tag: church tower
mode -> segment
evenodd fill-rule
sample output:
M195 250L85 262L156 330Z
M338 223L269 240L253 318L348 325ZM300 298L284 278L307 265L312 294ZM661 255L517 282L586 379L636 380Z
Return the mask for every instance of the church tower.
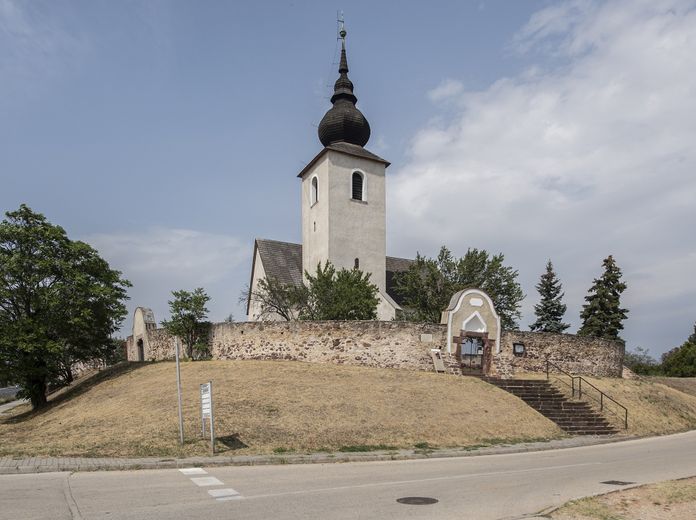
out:
M370 126L364 115L357 109L353 83L348 77L349 72L345 43L346 30L340 32L342 44L339 73L331 100L332 106L321 120L318 130L319 138L324 148L297 176L301 178L302 234L302 267L310 273L315 272L318 264L329 261L337 268L358 268L371 274L371 281L379 288L382 301L378 309L379 319L392 319L394 314L393 301L386 294L386 230L385 171L390 163L365 149L370 136Z

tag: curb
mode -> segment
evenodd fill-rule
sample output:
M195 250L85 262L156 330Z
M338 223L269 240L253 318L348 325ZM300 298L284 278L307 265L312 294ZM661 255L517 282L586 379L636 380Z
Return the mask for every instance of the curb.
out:
M589 436L540 442L513 444L469 449L465 448L426 450L404 450L346 453L329 453L231 456L191 457L179 459L166 458L119 459L93 458L54 458L30 457L21 459L10 457L0 458L0 475L26 474L52 472L66 472L107 471L157 469L174 469L190 467L241 466L297 464L315 464L412 460L469 457L546 451L614 443L645 438L641 436L614 436L608 437Z

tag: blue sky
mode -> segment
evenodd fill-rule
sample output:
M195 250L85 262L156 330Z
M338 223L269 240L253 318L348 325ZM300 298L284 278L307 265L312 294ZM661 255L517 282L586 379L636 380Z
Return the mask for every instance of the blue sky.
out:
M212 296L211 319L220 320L230 313L243 320L237 297L248 278L254 236L300 242L299 171L320 149L315 128L327 108L336 70L336 10L345 9L349 63L359 102L373 129L368 148L393 162L388 172L388 253L397 256L434 255L442 243L461 255L471 246L502 252L519 273L525 292L523 328L533 320L534 286L547 258L552 258L567 289L568 318L576 329L581 301L607 254L614 253L629 286L624 302L631 311L624 336L630 347L645 346L657 354L683 342L696 320L695 166L696 110L696 22L694 1L669 1L356 2L343 6L329 2L141 2L0 0L0 211L12 210L23 202L65 227L71 236L90 242L134 283L130 305L152 306L159 321L166 317L169 291L204 286Z

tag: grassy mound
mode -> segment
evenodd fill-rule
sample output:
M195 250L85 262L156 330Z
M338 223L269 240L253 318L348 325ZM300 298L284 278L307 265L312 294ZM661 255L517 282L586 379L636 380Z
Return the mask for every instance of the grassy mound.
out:
M555 425L510 394L474 378L455 377L421 372L277 361L212 361L182 363L182 376L186 443L183 448L178 446L175 364L169 363L132 365L100 375L55 398L49 409L35 415L22 406L0 420L0 455L129 456L182 456L208 453L206 442L200 438L198 384L213 380L218 450L227 454L273 453L401 447L470 446L483 444L559 437L563 434Z
M623 405L629 409L629 428L627 432L630 435L658 435L678 432L696 428L696 396L689 395L659 383L641 379L631 380L602 378L586 378L593 384ZM611 414L606 414L607 418L612 418Z
M650 377L649 380L655 382L662 384L696 397L696 377Z

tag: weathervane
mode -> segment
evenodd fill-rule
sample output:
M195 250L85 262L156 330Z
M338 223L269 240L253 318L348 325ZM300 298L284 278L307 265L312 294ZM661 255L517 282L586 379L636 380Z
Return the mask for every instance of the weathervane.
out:
M337 14L337 20L339 28L339 37L345 42L346 33L345 26L344 15L343 11L339 11Z

